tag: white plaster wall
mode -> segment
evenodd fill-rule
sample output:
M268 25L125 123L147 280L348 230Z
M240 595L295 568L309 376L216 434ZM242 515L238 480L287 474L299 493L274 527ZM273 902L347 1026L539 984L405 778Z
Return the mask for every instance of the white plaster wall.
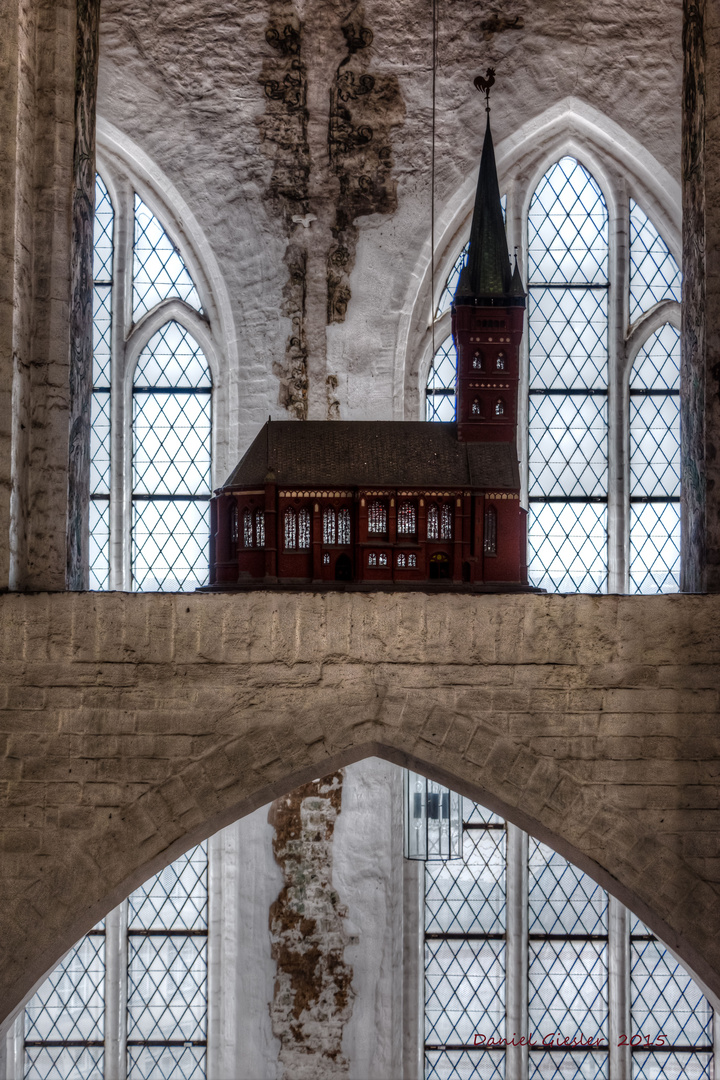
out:
M99 111L161 165L203 227L231 293L238 343L237 456L269 414L284 417L271 364L282 361L290 322L280 314L287 272L282 259L290 234L265 197L271 170L258 130L267 102L259 79L263 58L271 53L264 36L269 14L293 8L276 0L245 0L240 6L221 0L182 0L167 6L140 0L104 0L102 13ZM569 95L596 108L641 144L679 180L681 55L680 0L646 0L641 5L609 0L515 0L507 15L524 18L524 28L489 35L482 27L491 10L484 3L439 4L436 215L441 215L477 167L484 121L480 98L472 88L472 76L492 64L498 79L493 94L493 125L498 143ZM319 6L327 9L326 27L316 17L305 47L315 86L329 87L337 64L340 16L350 14L373 30L369 71L398 77L407 116L391 137L400 204L393 214L358 218L360 233L346 320L327 329L327 371L337 376L341 418L387 418L407 410L401 393L395 405L393 375L397 351L404 347L397 331L408 289L430 232L430 8L404 0L368 0L364 7L343 8L334 0L305 0L294 7L304 19ZM314 193L317 206L336 197L331 185ZM407 406L414 417L417 401ZM313 100L327 100L325 90Z
M403 882L402 771L398 767L375 758L346 767L342 808L335 827L333 862L333 885L348 908L347 923L352 942L345 948L345 958L353 970L354 1007L343 1036L343 1051L350 1063L349 1077L353 1080L396 1080L403 1075Z

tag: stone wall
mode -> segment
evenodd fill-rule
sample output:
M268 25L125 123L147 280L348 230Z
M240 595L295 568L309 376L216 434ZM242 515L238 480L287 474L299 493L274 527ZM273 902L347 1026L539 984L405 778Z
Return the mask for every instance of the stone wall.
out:
M0 905L0 970L3 1016L70 944L152 872L228 822L354 760L373 755L414 765L484 803L556 847L645 919L715 992L720 991L718 724L720 602L713 597L653 597L280 594L231 595L9 594L0 599L2 795Z

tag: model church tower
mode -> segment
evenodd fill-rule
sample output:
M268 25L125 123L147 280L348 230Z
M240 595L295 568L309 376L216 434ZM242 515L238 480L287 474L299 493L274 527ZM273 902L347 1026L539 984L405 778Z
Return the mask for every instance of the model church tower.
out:
M452 329L458 357L456 423L336 421L268 421L211 503L210 589L301 588L504 591L527 589L526 554L526 512L521 508L517 444L517 410L519 355L525 298L517 266L511 273L490 128L488 119L476 193L467 263L461 273L452 308Z

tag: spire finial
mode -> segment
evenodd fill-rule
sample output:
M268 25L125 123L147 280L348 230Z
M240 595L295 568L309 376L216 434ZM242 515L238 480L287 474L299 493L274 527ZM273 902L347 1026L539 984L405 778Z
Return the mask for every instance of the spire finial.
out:
M490 89L495 81L495 68L489 67L486 72L486 76L477 76L473 82L477 90L485 94L486 104L486 111L489 115L490 110L489 101L489 97Z

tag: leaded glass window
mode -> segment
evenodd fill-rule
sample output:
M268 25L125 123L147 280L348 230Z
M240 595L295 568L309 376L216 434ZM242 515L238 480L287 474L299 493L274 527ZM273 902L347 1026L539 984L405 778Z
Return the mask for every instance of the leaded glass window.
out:
M666 323L643 346L634 363L630 380L630 581L631 592L648 593L675 591L679 589L680 537L680 415L679 382L680 340L678 330Z
M244 547L249 548L253 547L253 538L252 515L250 509L246 508L243 512L243 539Z
M608 896L592 879L544 844L511 827L483 807L464 798L462 859L425 863L424 945L425 949L425 1078L472 1080L506 1076L506 1040L530 1039L522 1075L541 1079L578 1080L609 1077L610 1009L616 1009L616 1029L632 1041L632 1079L677 1080L681 1077L711 1077L714 1014L697 986L658 940L635 917L615 921L613 947L624 972L632 993L627 1016L619 1016L620 1003L610 1001L607 957L611 946ZM526 909L519 937L507 940L507 909ZM527 989L526 1010L511 1018L509 1001L521 1002ZM518 962L518 947L526 954L524 963ZM507 961L513 948L516 954L511 968ZM525 851L523 871L517 855ZM512 1075L520 1075L516 1057Z
M346 507L340 509L338 513L338 544L343 545L349 545L351 542L351 518L350 509Z
M93 284L93 389L91 411L89 544L90 589L107 589L109 584L110 506L110 426L113 264L114 250L114 211L107 188L100 175L96 173L94 235Z
M551 591L605 591L607 573L606 511L607 504L608 270L608 210L596 181L576 159L566 156L549 169L533 195L528 216L530 385L529 420L529 574L531 582ZM593 540L589 545L583 525L590 524Z
M404 535L414 535L417 530L417 512L415 504L410 502L403 502L398 506L397 527L398 533Z
M310 512L307 508L303 508L299 511L298 518L298 545L300 549L309 549L311 540L311 523Z
M204 353L185 328L172 320L155 333L140 354L133 380L133 457L132 568L133 589L144 591L172 591L191 590L206 583L208 571L208 553L211 435L211 377Z
M337 534L336 521L336 515L335 510L331 507L326 507L323 512L323 543L327 545L335 545Z
M456 418L456 401L457 359L452 336L448 336L436 350L429 373L426 390L426 417L427 421L454 422Z
M231 547L233 552L236 552L239 539L239 518L237 505L233 505L230 510L230 531ZM245 536L248 536L245 528Z
M128 920L128 969L127 1028L128 1080L153 1080L157 1077L175 1077L192 1080L204 1077L207 1040L207 860L206 845L199 845L165 869L130 896Z
M368 532L372 534L385 534L387 530L387 509L385 504L376 500L370 502L368 506Z
M485 508L484 517L484 538L483 542L484 554L489 555L497 555L497 513L494 507L490 506Z
M133 277L133 321L137 322L141 316L166 299L176 297L201 312L202 308L197 290L180 254L158 219L136 193L135 198Z
M662 300L681 301L681 275L678 265L657 230L635 201L630 199L630 322L634 322L638 316Z

